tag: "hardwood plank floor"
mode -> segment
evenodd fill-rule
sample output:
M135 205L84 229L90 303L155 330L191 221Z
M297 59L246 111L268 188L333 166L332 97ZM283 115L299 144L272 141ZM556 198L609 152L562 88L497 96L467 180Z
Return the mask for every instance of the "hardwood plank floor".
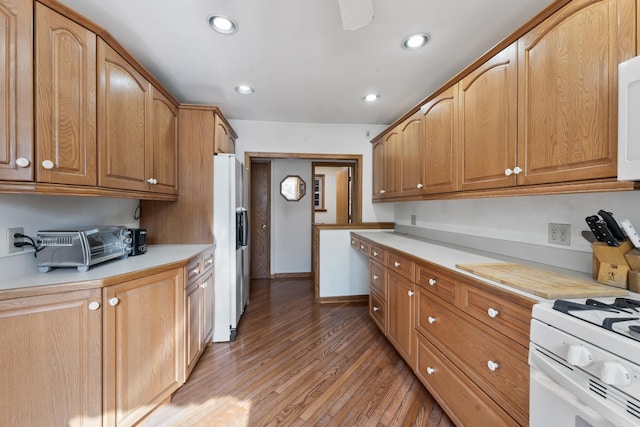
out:
M140 426L222 426L226 427L265 426L411 426L450 427L454 425L368 317L368 306L364 303L336 304L314 304L310 280L252 280L250 303L240 323L236 340L231 343L216 343L206 349L186 384L177 391L171 402L157 409L141 422Z

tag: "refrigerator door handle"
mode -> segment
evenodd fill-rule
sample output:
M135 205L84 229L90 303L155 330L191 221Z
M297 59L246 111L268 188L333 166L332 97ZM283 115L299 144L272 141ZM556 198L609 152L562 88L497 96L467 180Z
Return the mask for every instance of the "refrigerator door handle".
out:
M248 212L246 208L241 207L236 210L236 248L238 249L242 248L246 248L248 244L248 232L249 234L248 225Z

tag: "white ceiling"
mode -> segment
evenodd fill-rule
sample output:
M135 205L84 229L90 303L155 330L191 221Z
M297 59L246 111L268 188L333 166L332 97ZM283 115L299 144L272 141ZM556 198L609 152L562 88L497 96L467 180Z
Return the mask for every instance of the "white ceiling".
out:
M373 0L374 18L372 23L355 31L343 30L338 0L59 0L104 28L124 46L181 102L218 105L229 119L322 123L389 124L415 106L453 76L519 27L549 4L551 0ZM214 33L208 26L207 17L214 13L230 16L239 23L239 31L231 36ZM426 32L432 37L427 46L419 51L405 51L399 47L404 36L417 32ZM248 84L256 88L252 96L237 94L233 88L240 84ZM372 91L382 96L375 104L365 104L361 98Z

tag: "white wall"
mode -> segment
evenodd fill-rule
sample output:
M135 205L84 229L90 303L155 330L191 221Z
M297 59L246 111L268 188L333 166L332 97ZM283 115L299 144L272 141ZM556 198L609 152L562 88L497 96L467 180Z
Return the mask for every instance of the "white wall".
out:
M336 173L339 168L333 167L316 167L314 173L324 175L324 206L326 212L315 211L315 223L319 223L334 224L336 221Z
M6 238L6 227L24 227L25 234L35 238L37 231L48 229L72 228L80 226L97 225L122 225L135 228L139 225L139 221L134 219L134 212L139 202L134 199L118 199L86 197L19 195L0 195L0 279L36 272L35 259L31 251L14 254L8 254Z

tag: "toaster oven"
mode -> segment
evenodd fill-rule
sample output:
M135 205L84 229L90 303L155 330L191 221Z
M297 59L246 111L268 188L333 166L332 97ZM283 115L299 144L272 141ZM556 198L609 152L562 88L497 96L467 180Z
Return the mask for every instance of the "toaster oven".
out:
M81 272L87 272L90 266L116 258L126 258L131 251L131 233L125 226L92 226L69 230L50 230L38 231L37 238L39 249L37 256L37 267L40 272L47 272L56 267L74 267Z

